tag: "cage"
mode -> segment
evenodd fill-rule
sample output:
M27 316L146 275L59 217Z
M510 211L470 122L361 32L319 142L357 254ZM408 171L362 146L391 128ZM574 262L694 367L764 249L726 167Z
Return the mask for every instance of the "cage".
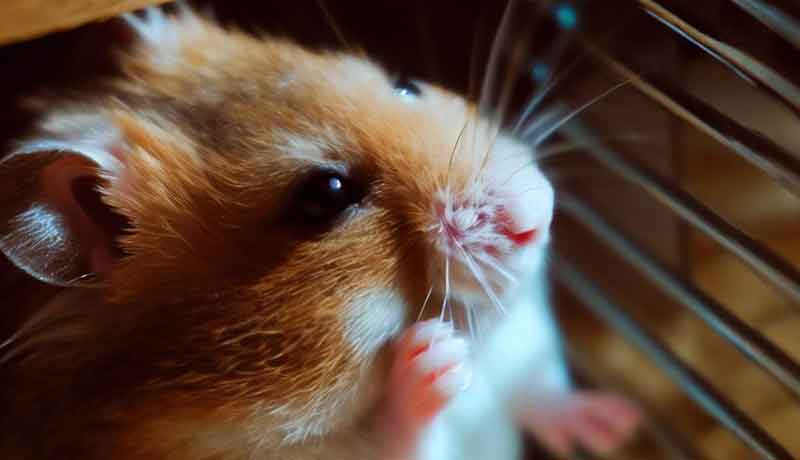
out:
M618 458L789 459L800 456L800 439L793 424L800 419L800 272L800 246L794 232L800 221L800 130L795 129L800 108L800 76L793 61L800 55L800 7L785 0L571 0L533 3L522 0L498 1L323 2L299 0L292 2L207 2L222 20L289 35L308 44L335 43L344 36L390 65L476 96L475 83L493 71L507 77L508 99L508 113L521 113L531 92L571 115L550 143L543 144L541 161L557 186L559 206L555 223L552 268L555 301L575 375L583 385L616 388L637 399L649 414L646 429ZM109 71L105 59L108 24L90 22L156 2L69 1L54 3L6 0L0 8L0 62L3 106L12 108L18 95L38 87L67 87L91 74ZM8 335L25 311L13 306L41 288L4 262L0 276L6 291L0 333ZM3 139L11 139L28 122L9 108L3 115ZM494 39L505 45L496 62L487 62ZM545 456L533 446L530 458Z

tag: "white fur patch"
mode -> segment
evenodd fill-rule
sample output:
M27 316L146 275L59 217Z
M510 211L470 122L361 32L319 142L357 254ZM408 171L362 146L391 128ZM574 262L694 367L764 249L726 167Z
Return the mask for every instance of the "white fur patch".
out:
M49 151L58 152L77 153L83 155L91 160L107 173L116 174L121 171L122 164L119 158L111 150L120 143L121 135L119 131L104 115L83 113L66 113L60 112L48 116L40 125L42 132L39 137L19 145L12 155L27 154Z
M103 171L112 172L119 172L122 163L106 150L90 144L84 144L64 141L45 139L41 140L35 140L24 144L12 155L38 153L52 151L52 152L75 153L79 153L90 159L100 167Z
M358 406L364 397L365 388L357 386L347 379L341 379L323 391L312 394L310 400L299 403L292 403L277 407L269 405L255 409L253 431L248 434L251 443L258 451L274 445L289 446L326 435L340 421L343 414L347 414L353 406ZM406 313L406 304L400 296L388 290L380 290L375 292L367 293L348 304L345 320L345 336L360 360L370 362L366 358L377 351L397 334L403 326ZM263 426L274 426L274 431L264 432Z
M536 165L534 151L528 146L506 136L499 136L492 150L489 163L486 173L486 181L498 190L500 194L504 199L507 211L512 214L519 231L535 227L544 228L550 224L554 210L554 194L553 187Z
M125 21L134 29L140 39L152 45L171 46L177 42L177 34L169 19L159 7L150 7L145 10L143 18L133 13L127 13L122 16Z
M533 402L546 401L549 396L569 391L571 383L561 348L559 332L550 308L544 266L540 264L535 277L525 282L528 287L503 300L507 302L507 316L501 317L498 324L487 324L488 337L474 347L473 367L475 378L471 387L457 396L426 434L419 457L424 460L478 460L488 459L507 460L520 458L521 441L516 427L512 422L511 412L519 401L519 397L532 398ZM538 254L544 255L545 248L538 248ZM498 318L486 318L493 323Z
M407 311L407 304L398 294L388 290L379 290L379 291L367 294L351 302L347 311L345 327L345 336L359 356L366 356L374 353L402 329Z
M126 13L122 17L135 33L140 41L149 48L153 64L164 70L174 67L180 60L180 55L182 43L189 35L202 33L202 24L197 16L182 2L178 2L178 15L171 17L166 15L162 9L157 7L150 7L144 10L143 16L139 16L133 13Z

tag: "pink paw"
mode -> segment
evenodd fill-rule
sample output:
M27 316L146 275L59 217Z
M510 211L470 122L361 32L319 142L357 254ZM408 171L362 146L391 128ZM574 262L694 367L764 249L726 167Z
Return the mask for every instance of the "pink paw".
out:
M388 391L390 412L388 421L396 437L413 445L421 432L453 397L468 386L471 378L471 371L468 361L468 342L456 335L451 324L435 320L415 324L406 331L396 344L396 353L391 371Z
M642 418L640 410L632 403L625 398L607 393L583 391L572 393L559 399L529 410L522 421L545 447L555 454L564 457L568 457L580 449L585 449L594 454L601 455L607 454L622 446L637 430Z

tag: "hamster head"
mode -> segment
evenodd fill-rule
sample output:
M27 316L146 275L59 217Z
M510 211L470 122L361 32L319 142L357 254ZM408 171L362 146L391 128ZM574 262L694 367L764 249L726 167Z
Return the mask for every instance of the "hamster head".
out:
M436 86L394 77L360 55L312 52L282 40L256 38L216 26L185 12L172 19L151 10L146 18L128 18L140 37L135 49L119 56L124 75L99 87L97 93L58 105L44 116L37 133L0 165L3 191L0 248L17 265L45 282L95 291L107 306L73 315L87 306L69 305L62 314L85 324L69 333L50 333L59 349L46 364L71 367L99 382L113 378L113 391L92 384L94 404L135 404L146 417L188 412L196 422L219 412L206 410L198 417L193 408L213 408L231 419L270 423L290 442L329 431L364 414L379 396L383 345L430 303L443 298L492 309L518 287L541 261L553 209L553 189L535 164L532 149L501 132L461 97ZM19 341L17 357L50 343L36 338Z

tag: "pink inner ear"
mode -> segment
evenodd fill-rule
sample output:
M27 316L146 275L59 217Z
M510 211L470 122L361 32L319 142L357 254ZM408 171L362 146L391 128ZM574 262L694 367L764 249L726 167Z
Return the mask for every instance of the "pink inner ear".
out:
M66 155L47 166L43 169L40 177L41 191L43 201L56 210L64 217L72 237L79 246L81 259L85 261L92 273L102 277L110 271L116 258L115 254L113 236L108 234L103 227L91 218L77 198L72 185L82 178L90 178L94 179L98 177L98 167L89 160L75 155Z

